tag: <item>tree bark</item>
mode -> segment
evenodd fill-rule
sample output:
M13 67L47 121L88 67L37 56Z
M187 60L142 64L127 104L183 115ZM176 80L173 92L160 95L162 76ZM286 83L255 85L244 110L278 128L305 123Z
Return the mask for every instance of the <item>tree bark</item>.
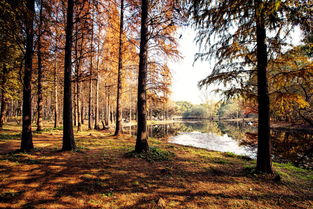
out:
M108 88L109 87L105 86L106 91L106 95L104 96L106 96L105 103L105 125L108 126L110 125L110 114L109 99L109 93Z
M63 145L62 150L73 150L76 148L73 131L72 110L72 94L71 81L72 63L72 59L71 55L72 49L72 43L73 21L73 14L74 0L68 0L67 16L66 35L65 55L64 72L64 93L63 116Z
M94 127L97 131L98 130L100 129L99 124L99 64L100 58L99 60L100 52L100 39L98 39L97 57L96 71L97 75L96 76L96 82L95 99L95 123Z
M89 101L88 108L89 106L88 113L88 128L91 129L92 129L92 125L93 111L92 99L93 91L92 84L93 66L93 20L92 23L91 36L90 45L91 49L90 62L90 70L89 87Z
M270 107L268 91L267 76L267 49L265 41L266 41L266 33L264 16L265 16L261 6L262 0L256 0L256 27L257 49L257 73L258 95L258 140L257 163L257 171L264 173L272 173L271 149L270 124L270 113L269 109Z
M85 112L84 114L84 101L82 98L81 103L81 124L84 124L84 118L85 120L84 116ZM82 82L81 84L83 85L85 83Z
M140 51L139 71L138 80L138 92L137 109L138 113L137 126L137 135L135 151L140 153L141 152L148 151L149 147L148 145L147 124L147 118L146 113L147 115L146 94L147 72L147 63L148 43L148 39L147 35L148 31L147 23L148 15L148 0L142 0L141 11L141 28Z
M2 81L1 86L2 84L1 90L2 88L1 97L1 101L0 124L0 130L4 129L3 128L4 123L6 118L7 108L7 95L6 89L7 75L8 71L5 63L3 63Z
M76 88L77 85L75 85L75 82L72 88L72 91L74 95L73 97L73 103L71 104L75 105L73 107L73 125L76 126L77 126L77 111L76 113L77 107L76 109L77 103L76 98L78 97L74 96L77 95Z
M31 121L32 117L31 112L31 87L32 69L33 47L33 42L34 34L33 23L35 11L34 4L34 0L27 0L26 4L28 13L26 19L26 44L25 63L23 83L23 106L22 127L21 150L24 151L29 151L34 148L32 138L32 132Z
M41 32L42 24L42 1L40 1L40 13L38 29L38 40L37 44L38 48L37 54L38 64L38 69L37 88L37 131L42 131L43 127L42 121L43 111L43 102L42 83L42 67L41 44L41 36L42 30Z
M98 71L97 73L97 77L95 83L96 81L95 97L95 116L94 129L98 130L99 128L100 130L99 123L99 83L98 78L99 80Z
M76 83L77 87L76 85L77 92L76 96L77 108L77 118L78 122L77 127L77 131L81 131L81 115L80 111L81 107L80 96L81 91L80 88L80 83L79 79L77 79Z
M56 52L55 57L56 55L55 60L54 77L54 128L58 128L57 127L59 123L58 110L58 94L57 73L58 69L57 58L57 52L56 50L55 54Z
M117 96L116 115L116 121L115 134L113 135L117 136L121 134L122 132L122 106L121 108L122 87L123 67L123 62L122 64L123 59L122 54L123 56L122 48L123 50L122 34L123 36L123 25L124 23L123 19L124 13L124 0L121 0L120 17L120 22L119 41L119 48L118 67L118 75L117 92Z
M54 72L54 128L58 128L57 127L59 124L59 113L58 96L58 77L57 79L58 73L58 59L57 61L58 55L58 31L56 26L55 28L56 32L55 37L55 56L54 63L55 61ZM55 19L57 22L57 17Z

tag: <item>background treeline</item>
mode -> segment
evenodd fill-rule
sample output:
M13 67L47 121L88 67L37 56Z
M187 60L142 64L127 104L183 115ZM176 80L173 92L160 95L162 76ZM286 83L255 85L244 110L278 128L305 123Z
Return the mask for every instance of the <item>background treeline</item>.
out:
M72 59L72 71L71 76L72 90L73 124L81 131L81 125L85 124L90 129L107 128L116 121L117 107L117 97L120 97L120 110L123 120L130 121L136 119L137 89L139 54L141 8L140 1L132 0L115 1L111 0L75 0L73 16ZM35 1L34 14L30 13L26 8L27 1L4 1L0 3L1 16L0 21L1 56L0 60L1 72L1 107L0 128L7 120L21 123L22 111L22 101L23 77L26 48L26 21L31 15L34 19L33 24L34 33L31 82L32 86L31 92L32 122L36 124L37 130L42 130L47 122L53 122L55 127L62 126L65 43L65 32L67 12L67 0L41 0ZM171 74L167 64L169 60L180 58L175 37L178 18L177 10L172 9L176 6L174 1L164 1L160 0L149 5L148 36L148 47L149 53L147 69L147 100L150 113L154 110L165 112L167 108L170 94ZM120 8L123 1L124 7ZM120 17L123 10L123 18ZM121 54L118 53L121 46Z

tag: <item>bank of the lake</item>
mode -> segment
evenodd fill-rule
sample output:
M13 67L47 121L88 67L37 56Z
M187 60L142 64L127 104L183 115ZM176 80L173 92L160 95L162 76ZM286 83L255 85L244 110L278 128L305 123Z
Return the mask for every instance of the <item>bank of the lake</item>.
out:
M150 138L149 141L152 152L148 155L124 155L134 149L135 138L126 134L117 138L110 133L102 131L85 131L75 134L78 147L77 152L58 152L61 148L62 131L49 128L42 132L34 134L34 144L36 148L32 153L6 153L19 147L20 139L20 129L14 126L6 126L4 131L0 135L0 188L0 208L176 208L298 208L313 208L313 171L295 167L290 164L273 163L275 175L262 175L254 173L255 161L229 153L224 153L167 143L165 140ZM276 174L280 175L281 179L277 178Z
M148 124L148 132L149 136L161 139L166 139L170 142L183 145L188 145L200 148L204 148L211 150L227 152L231 152L242 155L246 155L252 158L256 158L257 146L257 125L252 120L244 121L233 120L229 121L194 120L183 120L179 121L162 121L162 124L157 121ZM313 168L313 139L313 132L309 129L293 129L276 127L271 129L271 135L273 146L273 160L276 162L292 163L300 167ZM136 126L125 127L125 133L132 135L136 135Z

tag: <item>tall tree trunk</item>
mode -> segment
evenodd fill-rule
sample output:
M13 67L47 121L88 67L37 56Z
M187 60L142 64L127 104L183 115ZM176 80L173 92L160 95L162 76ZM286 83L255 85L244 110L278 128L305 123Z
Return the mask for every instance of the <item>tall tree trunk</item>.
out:
M93 93L92 83L93 67L93 20L92 23L91 36L90 45L91 49L90 62L90 70L89 87L89 101L88 108L89 106L88 113L88 128L91 129L92 129L92 125L93 111L92 97Z
M148 39L147 35L148 31L147 23L148 15L148 0L142 0L141 11L141 28L140 51L139 73L138 78L138 92L137 109L138 113L137 126L137 135L135 151L138 152L148 151L149 147L148 145L147 124L147 114L146 93L147 71L147 63L148 43Z
M96 72L97 73L96 78L96 82L95 99L95 125L94 127L96 130L100 129L99 124L99 63L100 59L99 61L100 51L100 39L98 39L97 57Z
M76 86L76 90L74 94L74 126L78 125L77 126L78 131L81 131L78 129L80 129L79 125L80 125L79 106L78 103L79 103L78 99L79 91L79 70L80 64L79 66L78 48L78 24L76 24L75 27L75 49L74 47L75 53L75 63L76 61L75 70L75 76Z
M109 123L110 120L109 117L110 113L109 104L109 93L108 88L109 87L105 86L106 91L106 95L104 96L106 96L105 103L105 125L107 126L111 125Z
M27 8L28 14L26 18L26 48L25 61L23 91L23 106L22 127L21 150L26 151L32 150L34 148L32 140L32 132L31 121L32 117L31 112L31 87L32 69L33 47L33 42L34 34L33 23L35 11L34 4L34 0L27 0L26 4Z
M42 64L41 47L41 42L42 30L41 32L42 24L42 1L40 1L40 9L38 31L38 38L37 45L38 49L37 54L38 62L38 66L37 93L37 131L42 131L43 127L42 121L43 113L43 100L42 83L42 79L43 75L42 74Z
M2 130L5 121L7 109L7 93L6 88L7 76L7 72L8 74L7 68L5 63L3 63L3 67L1 89L2 89L1 102L0 120L0 130Z
M266 41L266 33L264 16L265 16L264 12L262 11L261 0L255 0L256 4L256 26L257 48L257 73L258 95L258 140L257 163L257 171L265 173L272 173L271 150L270 125L269 97L268 93L267 74L267 49L265 41Z
M57 58L57 50L55 56L55 60L54 77L54 128L58 128L57 127L59 123L58 110L58 88L57 73L58 69Z
M81 92L81 82L79 78L80 78L80 71L81 61L80 57L82 56L83 52L83 47L84 33L82 33L80 49L80 53L78 57L78 45L77 46L76 56L78 60L76 66L76 85L77 92L76 96L77 106L77 118L78 122L77 131L81 131L81 124L83 124L83 115L82 104L80 96ZM78 42L78 38L76 43L78 44ZM78 32L78 29L77 30ZM78 34L77 35L78 37Z
M81 103L81 124L84 124L84 118L85 120L84 115L84 101L82 98ZM82 82L81 84L83 85L85 83Z
M131 127L132 113L132 89L130 88L129 103L129 117L130 127Z
M94 129L98 130L99 128L99 82L98 78L99 79L98 73L97 71L96 83L95 98L95 116Z
M72 49L72 42L73 20L73 14L74 0L68 0L67 16L66 35L65 55L64 72L64 93L63 116L63 145L62 150L73 150L76 148L73 131L72 110L72 94L71 81L72 63L72 59L71 55Z
M74 84L72 89L73 89L72 91L74 95L73 97L73 105L74 103L73 112L73 125L76 126L77 126L77 111L76 113L77 108L75 107L77 107L77 103L76 98L78 97L74 96L77 95L77 91L75 83Z
M81 107L80 96L81 91L80 88L80 81L77 79L76 83L77 87L76 85L77 92L76 96L77 106L77 118L78 122L77 127L77 131L81 131L81 115L80 111Z
M117 96L116 115L116 119L115 136L120 135L122 131L122 109L121 105L122 93L122 87L123 67L123 62L122 64L123 59L122 54L123 56L122 48L123 50L122 34L123 36L123 28L124 20L123 22L124 10L124 0L121 0L120 17L120 21L119 40L119 48L118 67L118 75L117 92Z

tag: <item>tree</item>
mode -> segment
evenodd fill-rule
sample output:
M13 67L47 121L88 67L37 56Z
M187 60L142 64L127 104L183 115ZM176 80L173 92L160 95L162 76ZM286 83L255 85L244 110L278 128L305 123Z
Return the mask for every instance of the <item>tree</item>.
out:
M255 0L256 37L257 41L256 45L257 47L257 51L256 55L257 61L257 74L258 96L258 114L259 112L258 121L258 140L257 163L257 170L263 172L268 173L272 173L271 152L272 147L270 133L270 104L268 90L267 67L268 63L267 56L266 35L265 16L266 14L262 0Z
M1 95L1 103L0 120L0 130L4 129L3 128L4 123L6 115L7 107L7 92L5 86L6 88L7 80L7 76L8 72L7 67L5 63L3 63L2 72Z
M42 0L41 0L39 4L39 16L38 33L37 38L38 36L37 45L37 49L38 69L37 88L37 131L41 131L42 129L43 123L42 125L43 107L43 101L42 82L43 75L42 62L42 55L41 51L42 45L42 32L43 16L42 12L43 8L43 4Z
M120 15L120 19L119 38L119 46L118 65L118 72L117 91L117 96L116 115L116 119L115 136L119 135L122 131L122 111L121 102L122 92L123 88L122 88L123 68L123 51L122 53L123 45L123 37L122 39L123 34L123 30L124 20L123 21L124 15L124 0L121 0Z
M197 54L196 59L209 60L213 57L218 59L212 71L211 75L200 82L200 87L217 82L224 84L226 88L221 91L228 97L232 97L238 94L248 96L252 94L255 87L248 84L247 79L257 73L257 92L259 119L258 130L258 145L257 170L261 172L272 173L271 160L271 148L269 112L269 99L267 79L267 72L268 58L272 58L282 53L288 36L296 24L307 24L310 20L308 12L304 13L302 8L310 8L310 1L301 1L300 5L298 1L259 0L229 1L224 1L218 0L210 2L203 0L190 0L191 6L191 17L198 32L196 40L200 46L206 45L210 45L208 52L203 47L201 52ZM303 18L301 23L299 17Z
M94 28L93 23L94 25L93 19L93 15L91 18L91 28L90 45L90 59L89 82L89 87L88 112L88 128L90 129L94 128L92 127L93 113L93 78L92 79L93 73L93 50L94 32Z
M23 89L23 108L22 127L21 150L26 151L32 150L34 148L32 140L32 136L31 117L32 119L31 110L31 88L32 70L33 48L33 44L34 32L33 23L35 11L34 0L26 0L26 16L25 20L26 30L26 47L25 60L24 77L23 82L24 80Z
M137 134L135 151L141 153L149 150L148 142L147 123L146 124L147 119L146 114L147 114L146 93L147 71L148 46L148 16L149 0L142 0L141 9L141 21L140 44L140 53L139 55L140 59L139 63L138 86L137 109L138 118L137 121Z
M67 10L67 14L66 37L65 51L64 68L64 93L63 116L63 145L62 150L72 150L76 149L76 148L73 131L72 114L72 91L71 84L72 62L72 42L73 20L73 14L74 0L68 0Z
M313 127L313 111L312 107L313 103L312 81L313 77L313 63L306 52L309 45L305 44L305 45L295 47L270 62L269 63L269 75L270 97L272 101L271 108L272 116L277 120L282 120L293 123L298 122L307 123Z

